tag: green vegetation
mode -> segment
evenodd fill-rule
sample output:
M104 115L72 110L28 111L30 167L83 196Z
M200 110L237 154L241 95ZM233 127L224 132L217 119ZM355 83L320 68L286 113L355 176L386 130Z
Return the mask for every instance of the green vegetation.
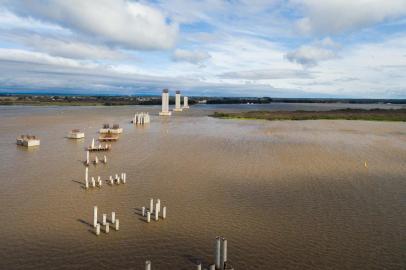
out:
M339 109L341 110L319 111L258 111L236 112L227 113L225 112L216 112L210 116L225 119L260 119L273 121L276 120L323 120L321 119L330 120L355 120L378 121L406 121L406 109L373 109L369 110L359 109Z

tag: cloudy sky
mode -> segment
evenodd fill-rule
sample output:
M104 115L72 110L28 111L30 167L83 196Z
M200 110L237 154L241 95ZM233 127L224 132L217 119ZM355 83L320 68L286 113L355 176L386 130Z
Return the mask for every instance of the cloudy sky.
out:
M156 0L152 1L110 0L0 0L0 92L48 92L94 94L158 94L162 88L179 89L191 95L302 97L406 98L406 0L195 0Z

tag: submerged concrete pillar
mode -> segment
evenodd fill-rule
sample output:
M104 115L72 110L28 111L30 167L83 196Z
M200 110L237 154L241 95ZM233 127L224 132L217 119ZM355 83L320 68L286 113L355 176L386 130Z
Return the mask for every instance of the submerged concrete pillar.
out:
M86 152L86 165L89 165L90 161L90 153L88 149Z
M177 92L176 90L175 101L175 107L174 111L182 111L181 104L181 95L179 89Z
M97 214L98 210L98 207L96 206L94 206L94 215L93 226L96 227L98 219L98 212Z
M95 229L96 229L96 233L95 231L96 235L100 235L100 224L96 224Z
M106 155L104 155L104 158L103 161L105 165L107 163L107 159Z
M89 188L88 173L88 167L86 167L85 170L85 186L87 190Z
M218 270L222 268L220 268L221 262L221 241L220 237L216 237L215 254L215 268Z
M147 223L150 223L151 217L151 212L149 211L147 211Z
M93 189L96 185L95 180L93 176L91 180L92 185Z
M165 219L166 219L166 209L167 211L166 206L163 206L162 213L162 218Z
M111 225L107 222L105 225L105 233L109 233L109 227Z
M154 206L153 208L154 203L153 205L154 200L151 198L150 200L150 204L149 211L152 213L154 210Z
M145 207L142 207L142 215L144 218L145 214Z
M119 219L116 219L115 222L115 230L118 231L119 229Z
M159 114L159 115L164 116L170 116L171 114L171 112L169 110L169 93L168 89L164 89L162 92L162 110Z
M95 140L93 137L91 147L93 149L95 145Z
M159 217L159 211L158 204L156 204L156 208L154 214L155 212L155 221L158 221Z
M102 217L102 225L106 225L107 219L107 214L103 214Z
M202 265L199 261L196 266L196 269L198 270L202 270Z
M147 260L145 263L145 270L151 270L151 261Z
M97 164L98 164L99 161L97 156L95 156L95 158L94 163Z
M222 244L221 261L221 268L219 269L224 269L224 265L227 261L227 240L224 238L222 238Z
M116 220L115 213L116 212L112 212L111 216L111 220L112 224L114 224Z

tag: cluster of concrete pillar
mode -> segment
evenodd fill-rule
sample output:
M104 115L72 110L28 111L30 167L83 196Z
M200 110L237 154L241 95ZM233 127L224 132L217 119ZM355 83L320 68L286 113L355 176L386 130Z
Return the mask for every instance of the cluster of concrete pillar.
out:
M107 157L105 154L102 159L99 159L98 155L97 157L96 155L93 161L93 162L96 166L99 162L105 163L103 164L107 164ZM86 158L85 165L88 166L90 165L90 152L88 149L86 152Z
M132 122L137 125L141 125L145 124L150 123L150 118L149 113L140 112L142 113L137 113L135 114Z
M169 110L169 91L168 89L164 89L162 92L162 110L159 114L159 115L164 116L170 116L171 114L171 112ZM175 94L175 106L174 111L180 112L184 109L188 109L189 108L188 101L188 97L185 96L183 100L184 105L183 106L182 108L181 103L181 93L178 89Z
M144 205L142 208L142 216L146 218L147 223L150 223L151 219L151 215L153 215L154 220L157 221L158 221L161 213L161 219L166 219L167 210L166 206L163 206L161 212L161 203L160 199L157 199L155 205L154 204L154 200L152 197L150 200L150 204L148 209L148 211Z
M119 174L121 175L117 174L113 177L114 176L109 176L109 180L108 180L110 185L114 185L115 184L119 185L121 183L125 184L126 182L126 173L123 173Z
M227 240L223 237L218 236L220 237L216 237L215 252L215 269L218 270L231 270L233 269L231 265L227 263Z
M96 177L98 178L92 177L91 178L90 182L89 179L89 175L88 170L89 170L87 166L85 169L85 188L88 189L89 189L89 187L95 188L96 187L102 187L102 181L100 176Z
M110 231L110 223L114 230L118 231L120 226L119 219L116 218L116 216L115 212L112 212L111 214L111 218L109 221L111 222L108 222L107 218L107 214L102 214L102 221L103 222L99 223L98 218L98 207L96 206L94 206L94 213L93 226L95 229L95 233L96 235L100 235L101 226L104 226L104 231L107 235Z
M101 144L95 145L95 140L94 137L92 140L92 144L86 149L89 151L107 151L111 149L111 144L107 144L103 145Z

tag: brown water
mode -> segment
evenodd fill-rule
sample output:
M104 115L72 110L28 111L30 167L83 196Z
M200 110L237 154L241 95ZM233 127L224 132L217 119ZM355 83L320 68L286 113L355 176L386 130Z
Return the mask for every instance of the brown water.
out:
M223 235L228 239L229 259L236 269L406 269L406 123L394 123L351 121L315 121L281 122L226 120L213 119L205 116L211 110L194 107L187 113L178 113L166 120L154 115L150 127L136 128L129 123L131 116L137 111L157 112L159 107L130 107L70 108L0 107L0 215L2 223L0 233L0 269L144 269L144 260L152 260L152 269L195 269L194 263L199 260L206 264L213 264L214 242L216 235ZM119 123L124 129L124 133L108 155L108 165L90 166L90 175L106 177L116 173L127 172L127 184L111 187L106 185L101 189L85 191L79 183L84 177L84 150L103 123ZM120 230L96 236L92 233L93 205L99 206L99 213L115 212L120 221ZM161 199L161 205L167 205L168 217L165 221L145 223L141 218L137 209L148 204L151 197ZM15 136L28 133L41 137L41 146L33 150L26 150L15 145ZM85 129L86 137L85 141L73 141L63 138L73 128Z

